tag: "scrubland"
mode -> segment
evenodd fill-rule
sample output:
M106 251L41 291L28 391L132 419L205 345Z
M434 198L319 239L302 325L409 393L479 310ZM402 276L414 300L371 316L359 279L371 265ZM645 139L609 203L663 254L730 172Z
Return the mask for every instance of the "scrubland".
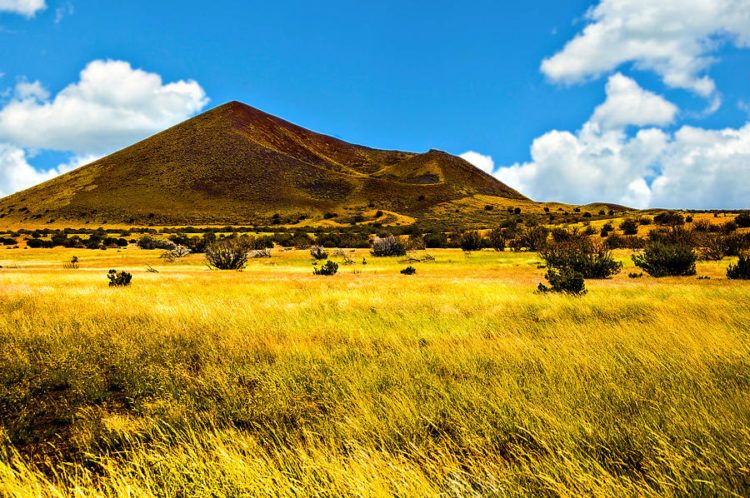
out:
M2 250L0 257L0 496L432 496L495 495L526 496L747 496L750 492L750 283L725 280L728 261L698 263L698 274L712 278L629 279L630 252L615 252L627 267L611 280L587 281L588 294L582 297L535 293L544 272L535 253L430 251L436 261L407 263L418 268L414 277L398 274L408 264L399 258L371 258L365 249L350 254L355 262L332 277L313 276L307 251L274 251L271 259L253 260L243 272L209 271L198 254L168 265L154 251L128 250ZM111 268L133 272L132 286L108 289L105 274ZM75 254L81 258L77 271L62 267Z

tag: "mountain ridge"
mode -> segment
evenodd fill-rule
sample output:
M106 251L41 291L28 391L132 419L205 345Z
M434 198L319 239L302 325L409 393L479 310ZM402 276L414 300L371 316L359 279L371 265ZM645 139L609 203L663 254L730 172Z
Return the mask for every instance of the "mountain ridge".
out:
M524 196L460 158L434 149L424 153L376 149L351 143L315 132L233 100L87 165L31 188L0 200L0 217L25 220L146 224L262 224L275 214L288 217L319 219L331 212L345 214L375 207L418 219L437 205L477 195L489 195L508 199L527 200Z

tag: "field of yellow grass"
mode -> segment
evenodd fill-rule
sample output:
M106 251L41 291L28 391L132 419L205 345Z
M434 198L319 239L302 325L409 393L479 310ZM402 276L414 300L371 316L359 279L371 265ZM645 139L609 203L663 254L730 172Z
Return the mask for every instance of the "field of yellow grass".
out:
M627 252L616 253L627 265L612 281L587 281L588 295L579 298L535 293L544 272L535 253L430 251L436 261L416 263L370 257L366 250L350 253L355 263L332 277L313 276L307 252L275 250L271 259L252 260L245 272L211 272L197 254L170 266L154 252L131 248L121 251L0 249L0 496L462 496L466 495L629 496L747 496L750 492L750 283L725 280L726 261L698 264L698 273L712 278L628 279L632 266ZM108 288L105 275L110 267L134 273L131 288ZM77 271L62 267L75 254L82 260ZM418 269L413 277L398 274L409 263Z

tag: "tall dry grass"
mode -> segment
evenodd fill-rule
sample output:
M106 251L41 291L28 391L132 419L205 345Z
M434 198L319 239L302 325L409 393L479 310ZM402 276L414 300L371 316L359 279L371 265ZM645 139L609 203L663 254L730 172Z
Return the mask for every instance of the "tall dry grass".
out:
M354 259L367 258L367 266L345 267L334 278L313 277L306 252L276 253L270 261L252 261L246 272L210 272L197 257L146 274L144 264L159 264L158 254L135 250L81 253L81 270L62 270L69 251L6 251L0 259L0 411L0 494L10 496L230 496L247 495L396 496L477 495L624 496L748 495L750 487L750 286L720 278L727 262L699 264L699 273L715 276L712 280L627 278L588 283L589 295L579 298L535 294L534 289L543 273L534 254L435 252L436 262L418 264L414 278L398 274L405 262L374 259L359 251ZM104 273L113 265L135 273L131 288L108 289Z

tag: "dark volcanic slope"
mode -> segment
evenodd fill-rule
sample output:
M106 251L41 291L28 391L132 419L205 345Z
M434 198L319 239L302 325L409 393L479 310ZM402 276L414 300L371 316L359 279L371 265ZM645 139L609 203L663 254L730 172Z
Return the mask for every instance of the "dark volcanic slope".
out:
M83 220L138 224L147 223L171 224L248 223L262 222L273 213L319 215L323 212L364 206L373 201L378 208L416 216L438 203L480 194L519 199L523 196L460 158L438 151L422 154L377 150L351 144L307 130L237 102L232 102L216 108L98 161L28 190L0 200L0 214L10 218L79 221Z

